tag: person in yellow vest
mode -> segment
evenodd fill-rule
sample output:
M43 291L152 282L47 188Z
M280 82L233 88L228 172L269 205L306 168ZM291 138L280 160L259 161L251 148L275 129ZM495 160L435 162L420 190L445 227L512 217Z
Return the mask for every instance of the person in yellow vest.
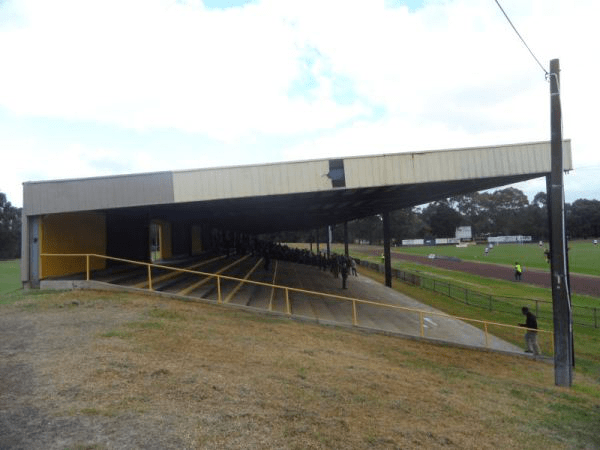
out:
M514 271L515 269L515 280L517 281L521 281L522 271L522 266L517 262L515 262Z

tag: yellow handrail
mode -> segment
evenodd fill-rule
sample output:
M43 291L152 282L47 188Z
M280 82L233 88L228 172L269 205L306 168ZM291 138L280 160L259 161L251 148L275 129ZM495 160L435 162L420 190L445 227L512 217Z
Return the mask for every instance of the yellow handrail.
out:
M521 326L510 325L483 320L454 316L441 312L424 310L360 299L334 294L312 291L280 285L238 278L219 274L209 273L163 265L136 261L96 254L53 254L43 253L39 255L45 257L51 256L62 257L86 257L86 279L90 280L90 257L102 258L136 265L147 266L148 272L148 290L153 291L151 272L151 268L159 268L177 272L194 274L209 277L204 282L212 278L217 278L217 303L222 303L221 279L236 281L240 283L248 283L256 285L269 287L273 289L283 289L285 294L286 315L292 316L291 302L289 296L289 291L352 302L353 312L353 325L358 325L356 303L360 304L388 308L401 311L415 313L419 315L420 336L424 338L424 318L425 314L479 324L483 325L485 337L486 348L489 348L488 325L521 330L530 330ZM552 335L551 350L554 354L553 332L545 330L531 330ZM240 261L226 266L231 267Z

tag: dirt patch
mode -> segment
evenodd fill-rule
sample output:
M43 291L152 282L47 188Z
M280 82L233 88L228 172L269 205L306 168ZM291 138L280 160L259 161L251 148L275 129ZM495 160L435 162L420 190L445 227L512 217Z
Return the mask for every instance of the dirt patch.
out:
M595 428L588 430L586 421L573 432L573 420L562 418L558 429L552 420L565 402L596 424L600 416L596 396L566 392L554 387L552 367L525 359L433 345L243 312L234 309L127 294L69 292L27 299L0 309L0 448L22 449L223 448L237 449L294 448L534 448L565 448L573 444L600 445Z
M71 294L58 295L58 301L49 309L32 312L13 311L0 316L0 353L3 363L0 367L0 397L2 405L0 412L0 448L23 449L42 449L87 448L91 445L101 444L101 448L183 448L181 439L168 429L169 418L145 418L141 421L134 415L123 413L118 419L92 414L82 414L72 407L71 401L85 389L80 371L85 371L88 357L94 353L93 342L101 330L130 321L135 315L116 306L88 304L75 312L76 306L69 300ZM26 310L37 309L35 303L26 304ZM76 297L89 297L89 294L79 293Z

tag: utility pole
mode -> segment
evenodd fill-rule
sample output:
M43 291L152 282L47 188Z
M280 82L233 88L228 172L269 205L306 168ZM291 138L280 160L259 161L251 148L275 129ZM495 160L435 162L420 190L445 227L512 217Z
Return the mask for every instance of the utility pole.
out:
M560 93L560 67L558 58L550 61L550 71L549 76L551 100L551 168L549 188L550 229L551 278L552 290L555 354L554 358L555 366L555 385L560 386L571 387L572 383L572 367L574 362L573 345L572 313L568 272L564 201L564 184L562 128Z

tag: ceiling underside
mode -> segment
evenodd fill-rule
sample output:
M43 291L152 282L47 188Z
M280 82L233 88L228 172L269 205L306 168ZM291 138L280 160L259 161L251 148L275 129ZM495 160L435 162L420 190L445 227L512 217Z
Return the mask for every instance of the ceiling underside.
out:
M124 216L144 214L151 218L207 224L227 230L256 234L290 230L309 230L345 222L360 218L420 205L452 196L494 188L547 175L542 173L433 183L388 186L354 189L339 188L326 191L312 192L283 195L236 198L198 202L126 208L115 210L107 210L107 214Z

